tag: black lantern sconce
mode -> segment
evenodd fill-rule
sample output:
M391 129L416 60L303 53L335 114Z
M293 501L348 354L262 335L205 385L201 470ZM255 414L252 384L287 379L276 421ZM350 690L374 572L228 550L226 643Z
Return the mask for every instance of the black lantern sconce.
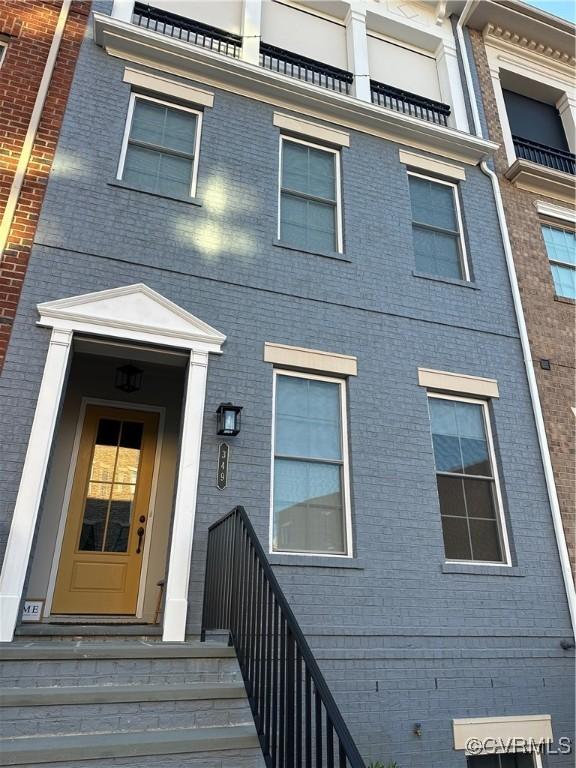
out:
M217 410L217 434L225 436L235 436L240 432L241 424L241 415L242 407L234 405L230 403L221 403Z
M143 371L132 364L127 364L116 369L115 378L115 387L127 393L132 393L141 390Z

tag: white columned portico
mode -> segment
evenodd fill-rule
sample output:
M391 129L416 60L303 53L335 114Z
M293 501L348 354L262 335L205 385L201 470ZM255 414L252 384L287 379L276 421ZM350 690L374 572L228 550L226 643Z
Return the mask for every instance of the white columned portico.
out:
M54 328L51 335L44 371L31 430L18 493L13 514L13 518L0 577L0 641L5 642L12 639L18 616L37 519L63 389L66 378L73 331Z
M53 328L10 530L0 582L0 642L12 641L21 603L59 409L64 389L72 340L75 333L127 342L188 350L190 358L183 411L182 441L167 583L164 640L181 641L185 639L188 585L193 539L208 361L210 353L220 353L226 336L142 283L59 300L38 305L41 326Z
M370 75L366 26L366 9L358 9L350 7L346 19L346 36L348 69L354 74L353 95L364 101L371 102Z
M188 602L188 591L192 549L192 537L188 534L194 530L201 444L208 361L208 353L191 352L187 377L186 394L184 406L178 481L175 503L172 533L173 545L170 552L164 614L163 641L184 641Z

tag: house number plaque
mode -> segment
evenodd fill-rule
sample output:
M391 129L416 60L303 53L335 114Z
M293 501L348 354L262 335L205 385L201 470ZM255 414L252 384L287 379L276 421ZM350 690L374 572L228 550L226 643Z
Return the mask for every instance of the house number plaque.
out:
M221 490L225 489L227 485L228 475L229 446L225 443L220 443L219 447L218 458L217 488Z

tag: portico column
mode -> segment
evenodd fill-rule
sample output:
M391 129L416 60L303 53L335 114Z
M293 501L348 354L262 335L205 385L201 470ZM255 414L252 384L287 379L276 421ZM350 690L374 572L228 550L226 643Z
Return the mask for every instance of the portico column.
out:
M354 75L353 95L364 101L371 102L371 95L367 37L366 28L366 11L350 8L346 18L346 33L348 68Z
M556 105L560 115L570 152L576 153L576 98L565 93L559 100Z
M25 581L55 427L67 372L72 336L72 331L53 328L47 355L41 384L16 501L0 579L0 642L12 641Z
M261 27L262 0L243 0L242 15L242 47L240 53L240 58L245 61L259 66Z
M461 76L459 71L456 47L448 44L444 41L441 45L436 57L436 62L442 101L451 106L451 115L448 123L459 130L468 132L469 128Z
M208 353L191 351L185 395L180 458L174 512L174 518L169 559L163 629L163 641L183 641L185 637L186 620L188 607L188 592L197 495L208 360Z
M111 13L112 18L113 18L130 23L132 20L134 5L134 0L114 0Z

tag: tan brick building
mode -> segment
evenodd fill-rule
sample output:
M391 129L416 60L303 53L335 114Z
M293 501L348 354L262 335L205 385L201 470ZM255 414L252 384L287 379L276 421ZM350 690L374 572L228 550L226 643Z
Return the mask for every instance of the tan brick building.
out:
M471 43L478 75L489 137L500 144L495 160L505 210L552 460L560 506L573 572L576 573L576 513L575 428L576 424L575 347L576 245L574 202L576 91L574 85L574 26L565 21L516 3L513 10L494 3L482 3L469 21Z
M90 3L42 0L0 0L0 214L2 221L0 228L0 371L3 363L36 229L45 189L54 155L76 62L87 20Z

